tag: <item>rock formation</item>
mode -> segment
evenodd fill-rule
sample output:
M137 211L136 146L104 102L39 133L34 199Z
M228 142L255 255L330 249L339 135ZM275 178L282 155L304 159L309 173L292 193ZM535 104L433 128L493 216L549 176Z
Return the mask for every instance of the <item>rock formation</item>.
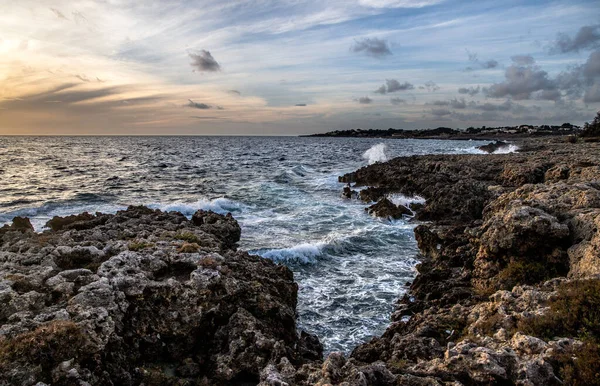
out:
M296 366L321 357L322 349L317 339L305 333L298 335L295 322L297 286L289 269L265 259L234 250L240 235L240 227L232 217L199 210L189 221L178 212L166 213L142 207L132 207L115 215L89 214L52 219L48 225L52 230L35 233L27 220L16 218L12 225L0 229L0 385L81 385L256 384L264 367L284 359Z

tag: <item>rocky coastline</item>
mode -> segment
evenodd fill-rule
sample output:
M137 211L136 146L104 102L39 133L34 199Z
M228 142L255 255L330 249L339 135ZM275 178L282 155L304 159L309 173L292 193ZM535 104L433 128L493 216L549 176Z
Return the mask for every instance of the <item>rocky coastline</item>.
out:
M600 221L600 144L547 139L523 140L519 153L479 155L438 155L403 157L369 166L340 177L347 199L362 199L370 214L393 218L411 214L420 225L414 231L422 255L417 275L405 297L399 299L386 333L358 347L348 356L335 352L324 358L318 338L297 329L295 311L298 287L289 268L236 249L241 230L234 218L200 210L190 220L179 213L133 207L115 214L85 214L50 220L47 231L36 233L27 218L16 218L0 232L0 385L365 385L565 385L594 384L600 377ZM398 208L387 198L391 194L425 197L426 204Z

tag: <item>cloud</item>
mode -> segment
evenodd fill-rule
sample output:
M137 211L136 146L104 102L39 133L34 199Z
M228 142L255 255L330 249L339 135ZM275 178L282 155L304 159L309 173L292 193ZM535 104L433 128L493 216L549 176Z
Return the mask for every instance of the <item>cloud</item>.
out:
M370 104L374 101L372 99L367 96L363 97L358 98L358 102L361 104Z
M237 90L229 90L226 92L232 95L239 95L237 96L241 95L241 92Z
M600 83L597 82L587 89L584 95L584 102L587 103L596 103L600 102Z
M192 52L188 54L192 61L191 66L197 70L201 72L217 72L221 70L221 66L214 58L208 50L202 50L196 53Z
M305 103L298 103L300 104L295 104L295 107L305 107L308 105Z
M426 89L430 92L434 92L440 89L440 88L436 83L432 81L429 81L424 84L425 85L418 88L422 89Z
M513 104L508 100L501 104L497 104L487 103L480 105L476 105L475 108L485 111L510 111L513 106Z
M475 89L475 87L463 88L459 88L458 91L461 94L467 94L471 96L473 96L479 93L480 92L480 88L478 85Z
M600 77L600 50L591 53L586 62L583 66L583 74L586 78L591 79L596 77Z
M567 71L563 71L556 77L555 81L559 88L571 99L579 98L584 96L584 102L589 103L594 100L594 86L600 82L600 49L591 53L584 64L570 67Z
M414 89L414 85L408 82L401 83L395 79L386 79L386 84L379 87L374 93L382 94L391 93L399 91L404 91Z
M483 62L479 60L478 55L477 53L466 50L468 57L468 61L471 62L484 69L491 69L495 68L499 66L499 62L493 59L488 60L484 61ZM466 71L470 71L474 70L474 68L470 66L465 68Z
M220 106L216 106L210 105L203 103L194 102L193 100L189 99L188 98L189 104L188 102L187 107L189 107L202 110L206 110L215 108L218 110L224 110L224 108Z
M428 103L429 105L438 106L448 106L455 109L464 109L468 106L464 98L459 99L453 98L455 99L447 100L438 100Z
M440 3L442 0L359 0L359 4L367 7L376 8L420 8Z
M497 61L492 59L481 63L482 68L486 69L490 69L495 68L500 64Z
M548 77L548 73L537 66L532 64L528 65L521 65L517 62L515 62L505 70L505 76L506 80L504 82L492 84L486 91L487 96L495 98L500 98L509 96L517 100L531 99L533 93L540 91L551 91L556 89L556 83Z
M467 106L467 104L464 98L458 99L455 98L449 101L450 108L451 107L457 109L465 109Z
M407 103L405 99L397 98L391 98L390 101L390 103L394 105L398 105Z
M69 20L62 12L57 9L53 8L50 8L50 9L55 15L58 18L66 20Z
M360 40L356 40L354 45L351 48L352 51L358 53L364 53L369 56L380 58L387 56L392 55L392 53L386 40L375 38L365 38Z
M519 65L524 65L522 66L531 65L535 63L535 62L534 58L530 55L516 55L511 57L511 60L515 63Z
M589 49L600 47L600 24L598 25L584 26L580 28L574 38L572 38L568 35L563 33L558 34L557 38L550 50L551 53L560 53L579 52L580 50Z
M442 117L447 116L452 114L452 112L450 110L446 109L432 109L431 112L432 115L436 117Z

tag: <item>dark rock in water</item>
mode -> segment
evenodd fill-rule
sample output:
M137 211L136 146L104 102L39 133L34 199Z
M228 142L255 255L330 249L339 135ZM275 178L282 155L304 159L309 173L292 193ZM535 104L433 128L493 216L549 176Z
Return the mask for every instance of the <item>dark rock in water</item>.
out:
M306 334L299 336L295 325L298 287L290 270L267 259L237 251L232 247L240 238L240 227L232 217L204 211L197 211L192 222L178 212L167 213L142 207L131 207L114 215L83 215L52 219L52 229L43 233L22 232L29 222L22 218L0 232L0 380L1 385L34 385L39 382L55 385L159 385L213 385L258 384L261 372L270 364L287 363L299 367L309 361L321 359L322 347L316 337Z
M352 190L350 186L346 186L343 190L342 196L349 199L358 196L358 193L354 190Z
M387 190L382 188L374 187L368 187L360 191L359 195L359 199L366 203L379 201L378 200L383 197L384 197L387 192Z
M368 213L375 216L384 218L399 219L404 215L412 215L411 210L401 205L396 205L386 198L383 198L373 205L365 209Z
M505 148L509 146L509 143L502 141L496 141L485 145L483 145L476 148L483 151L484 151L488 153L493 153L498 150L502 148Z

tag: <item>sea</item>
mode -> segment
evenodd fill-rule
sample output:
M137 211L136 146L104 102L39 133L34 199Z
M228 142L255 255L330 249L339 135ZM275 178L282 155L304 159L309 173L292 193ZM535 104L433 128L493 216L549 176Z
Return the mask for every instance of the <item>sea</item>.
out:
M88 212L113 213L130 205L145 205L167 211L178 211L189 217L199 208L224 214L231 212L243 228L239 248L289 266L299 284L298 315L299 328L318 335L327 352L336 351L349 352L358 345L384 333L397 299L407 291L407 284L413 280L419 257L413 230L418 224L409 217L394 221L372 217L365 212L366 204L354 199L344 198L341 193L345 185L338 182L338 176L367 165L397 157L424 154L449 154L482 153L475 147L488 142L441 140L283 137L0 137L0 225L9 222L16 216L28 216L37 231L44 231L44 224L52 217ZM422 197L397 196L390 197L397 203L422 202Z

